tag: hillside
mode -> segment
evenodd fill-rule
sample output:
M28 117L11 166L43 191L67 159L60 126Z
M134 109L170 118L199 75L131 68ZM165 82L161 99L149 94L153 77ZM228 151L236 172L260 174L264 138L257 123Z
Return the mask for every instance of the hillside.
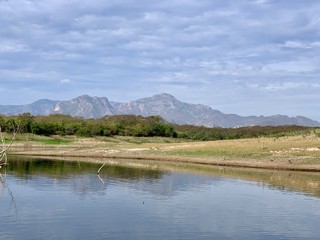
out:
M105 97L93 97L86 95L81 96L68 101L39 100L31 104L18 106L10 105L0 105L0 113L9 116L28 112L34 115L39 115L62 114L87 118L100 118L107 115L124 115L129 114L147 116L160 116L170 123L212 127L221 127L228 128L248 126L278 126L282 125L315 126L320 126L320 123L302 116L293 117L289 117L285 115L263 116L249 116L245 117L235 114L226 114L205 105L199 104L191 104L180 101L170 94L163 93L149 97L122 103L110 101Z

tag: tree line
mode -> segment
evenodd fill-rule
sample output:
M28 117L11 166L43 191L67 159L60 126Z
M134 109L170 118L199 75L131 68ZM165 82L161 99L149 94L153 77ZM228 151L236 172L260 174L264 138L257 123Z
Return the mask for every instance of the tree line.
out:
M178 133L178 137L190 139L195 140L204 140L202 141L211 140L217 140L240 139L246 138L267 137L280 137L294 135L307 135L311 133L316 131L316 128L300 126L293 125L283 126L254 126L234 128L210 128L201 126L181 125L176 125L175 129Z
M33 116L28 113L24 113L17 116L13 116L9 117L0 115L0 126L2 126L3 131L12 132L13 127L19 125L20 133L31 133L39 135L44 135L48 136L53 135L74 135L86 137L101 136L114 136L119 135L126 136L149 137L157 136L168 137L176 137L177 134L172 125L165 122L160 116L154 116L146 117L130 115L108 116L98 119L86 119L78 117L74 117L67 115L56 114L47 116Z
M124 136L147 137L152 137L156 136L165 137L182 138L194 140L217 140L232 139L249 138L265 136L269 136L276 137L299 134L308 134L316 128L297 126L269 126L263 127L259 126L235 128L212 128L200 126L184 125L175 125L167 122L159 116L153 116L147 117L131 115L125 115L107 116L97 119L86 119L78 117L74 117L67 115L56 114L47 116L33 116L28 113L24 113L17 116L9 116L0 115L0 124L2 131L11 132L19 125L20 133L30 133L49 136L52 135L74 135L86 137L101 136Z

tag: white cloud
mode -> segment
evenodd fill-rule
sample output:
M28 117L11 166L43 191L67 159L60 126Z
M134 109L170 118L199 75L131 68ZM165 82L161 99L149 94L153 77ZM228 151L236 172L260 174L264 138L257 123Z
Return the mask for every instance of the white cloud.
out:
M269 2L269 0L255 0L251 2L254 2L252 3L259 4L264 4Z
M281 92L291 90L299 90L303 89L311 91L311 90L315 90L316 88L320 88L320 84L315 82L294 81L290 81L284 82L286 81L282 82L264 83L248 83L245 85L249 88L261 91L274 92Z
M66 84L71 83L71 80L66 78L67 79L64 79L60 80L61 85L62 84Z
M320 67L317 62L317 59L296 59L298 60L284 61L283 61L272 63L265 65L263 70L267 72L278 72L297 73L308 73L318 71L320 70Z
M303 48L308 49L313 48L317 47L316 48L320 47L320 41L311 42L295 41L287 41L283 44L279 46L281 46L289 48Z
M283 83L277 83L269 84L264 87L265 90L270 91L281 91L285 90L301 88L301 87L305 86L305 84L301 82L285 82Z
M2 40L2 42L0 38L0 53L15 53L24 52L28 51L28 47L25 45L17 42L13 40L9 41L10 40Z
M152 36L145 36L141 39L136 41L132 41L124 45L123 48L127 49L140 50L151 50L160 49L164 48L164 46L160 39L156 37Z

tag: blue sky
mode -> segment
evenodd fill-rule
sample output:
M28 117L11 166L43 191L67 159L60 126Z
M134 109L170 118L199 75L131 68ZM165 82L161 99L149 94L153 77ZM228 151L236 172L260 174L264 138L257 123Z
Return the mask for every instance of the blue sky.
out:
M242 115L261 115L284 114L291 116L301 115L320 120L320 0L164 0L160 1L136 0L0 0L0 104L26 104L42 98L61 100L70 99L86 93L93 96L104 96L114 101L128 101L164 92L172 94L182 101L204 104L227 113L236 113Z

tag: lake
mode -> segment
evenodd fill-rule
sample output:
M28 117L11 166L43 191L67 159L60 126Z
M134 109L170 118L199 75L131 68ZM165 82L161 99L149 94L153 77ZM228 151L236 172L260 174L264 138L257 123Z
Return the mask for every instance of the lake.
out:
M0 169L0 217L1 221L0 240L13 239L33 240L40 239L88 239L92 240L97 239L320 239L320 177L318 173L285 172L185 165L143 161L111 160L102 169L98 176L97 171L102 164L84 162L15 157L11 157L9 167Z

